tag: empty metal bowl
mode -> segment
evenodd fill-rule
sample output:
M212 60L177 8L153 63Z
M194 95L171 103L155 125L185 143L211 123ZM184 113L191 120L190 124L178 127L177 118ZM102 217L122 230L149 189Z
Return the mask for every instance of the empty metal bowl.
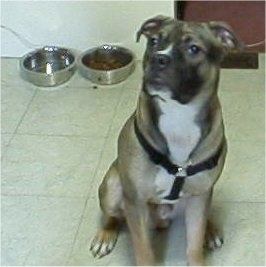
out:
M123 47L117 46L107 45L103 45L103 46L92 48L84 52L79 56L78 63L79 70L82 76L92 81L93 83L105 85L115 84L123 81L134 71L135 65L135 57L133 53L129 50Z
M38 86L49 87L59 85L69 80L75 71L76 67L76 60L74 54L68 49L59 47L49 46L44 47L36 50L25 55L20 61L20 68L22 77L28 81Z

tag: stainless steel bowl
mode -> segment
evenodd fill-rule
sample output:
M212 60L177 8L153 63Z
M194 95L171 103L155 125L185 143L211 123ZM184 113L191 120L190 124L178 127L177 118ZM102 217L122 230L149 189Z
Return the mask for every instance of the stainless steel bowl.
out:
M103 46L92 48L84 52L79 56L78 61L78 67L80 72L83 77L87 78L93 82L93 83L105 85L115 84L123 81L134 71L135 65L135 57L133 53L129 50L123 47L117 46L107 45L103 45Z
M44 47L36 50L27 54L21 58L20 63L20 68L22 77L28 81L38 86L49 87L59 85L69 80L75 71L76 67L76 60L74 54L68 49L59 47L49 46Z

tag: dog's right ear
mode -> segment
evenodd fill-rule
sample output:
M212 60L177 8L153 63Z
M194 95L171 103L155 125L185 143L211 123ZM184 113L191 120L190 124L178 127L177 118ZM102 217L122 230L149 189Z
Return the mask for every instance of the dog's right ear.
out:
M172 20L172 18L161 15L158 15L154 17L150 19L149 19L143 23L140 29L137 33L137 37L136 40L138 43L142 34L146 36L147 37L149 37L158 33L163 24L167 21Z

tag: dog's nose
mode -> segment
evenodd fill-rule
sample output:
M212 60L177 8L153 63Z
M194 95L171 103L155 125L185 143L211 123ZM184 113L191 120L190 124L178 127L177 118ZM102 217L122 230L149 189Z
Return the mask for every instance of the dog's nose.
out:
M170 59L168 55L160 54L156 54L153 56L153 60L154 64L155 64L162 69L166 67L170 62Z

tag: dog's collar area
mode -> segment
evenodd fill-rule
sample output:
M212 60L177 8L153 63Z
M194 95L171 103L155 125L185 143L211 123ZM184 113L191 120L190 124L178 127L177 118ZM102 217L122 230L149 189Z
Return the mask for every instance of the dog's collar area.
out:
M149 143L143 135L138 127L136 119L134 121L134 127L135 133L139 142L148 155L151 161L157 165L160 165L165 168L168 173L175 176L175 180L173 186L169 195L164 199L174 200L179 198L179 194L182 188L184 181L187 176L192 176L196 174L205 170L210 170L214 168L218 163L220 157L222 153L224 145L224 138L217 151L209 158L204 161L194 165L190 165L185 168L172 163L168 157L157 150Z

